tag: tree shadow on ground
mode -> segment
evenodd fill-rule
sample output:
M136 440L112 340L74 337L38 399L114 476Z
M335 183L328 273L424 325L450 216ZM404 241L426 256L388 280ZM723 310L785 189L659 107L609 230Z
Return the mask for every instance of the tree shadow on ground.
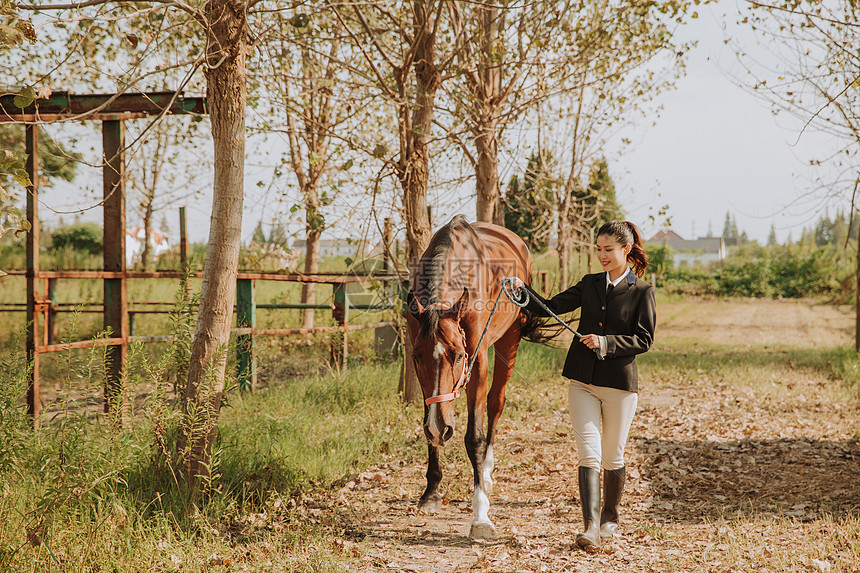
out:
M860 441L828 441L805 438L759 440L751 439L728 442L704 441L671 441L655 439L637 439L637 448L645 457L641 464L639 480L651 496L646 512L651 519L701 523L703 518L716 518L739 514L755 517L790 516L806 522L829 514L838 519L844 515L860 516Z

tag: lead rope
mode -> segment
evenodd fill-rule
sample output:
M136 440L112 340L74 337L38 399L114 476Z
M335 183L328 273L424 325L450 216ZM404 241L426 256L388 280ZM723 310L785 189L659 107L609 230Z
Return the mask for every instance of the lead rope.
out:
M531 297L527 289L523 288L519 289L520 296L516 296L513 286L513 279L518 277L501 277L502 290L513 304L523 308L529 304ZM548 313L548 314L562 325L574 335L574 341L579 339L583 336L568 324L551 310L540 299L536 298L533 300ZM605 359L600 353L599 349L593 349L599 361Z
M495 301L489 317L479 340L476 351L471 360L463 384L459 386L456 390L461 390L467 386L471 376L472 370L482 343L488 330L491 321L496 309L502 293L504 293L511 302L520 308L524 308L529 304L531 297L527 289L523 288L519 289L520 295L515 294L513 287L513 277L502 277L500 279L502 287ZM580 339L582 335L574 329L545 305L541 300L534 298L535 302L540 306L552 317L573 334L576 340ZM593 349L599 360L604 360L598 349Z
M488 329L488 328L496 309L502 293L503 291L510 299L510 295L505 291L504 282L506 280L511 281L506 277L502 277L502 288L497 296L487 322L482 333L468 369L464 382L460 388L464 388L468 385L473 367Z

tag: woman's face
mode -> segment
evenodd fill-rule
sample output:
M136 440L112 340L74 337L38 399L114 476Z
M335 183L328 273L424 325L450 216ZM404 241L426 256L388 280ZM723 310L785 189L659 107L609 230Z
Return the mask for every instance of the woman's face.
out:
M606 235L599 235L596 241L597 256L604 270L608 272L611 279L615 279L628 268L627 261L627 257L632 247L630 244L621 244L613 237Z

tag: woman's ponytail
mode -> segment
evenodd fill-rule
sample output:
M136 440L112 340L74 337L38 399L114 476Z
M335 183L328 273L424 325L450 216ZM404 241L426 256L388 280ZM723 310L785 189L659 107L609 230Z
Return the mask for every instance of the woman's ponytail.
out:
M641 232L636 225L628 221L623 222L629 229L632 235L633 240L631 250L627 257L628 262L632 263L634 273L641 278L648 266L648 256L644 249Z

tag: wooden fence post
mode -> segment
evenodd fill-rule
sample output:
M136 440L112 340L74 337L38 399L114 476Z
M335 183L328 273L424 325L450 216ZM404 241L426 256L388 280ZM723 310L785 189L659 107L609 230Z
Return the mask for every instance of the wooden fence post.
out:
M57 342L59 329L58 330L57 313L58 306L57 299L57 278L49 278L47 281L47 289L46 296L48 300L46 301L48 305L46 310L47 314L46 326L47 336L47 344L54 344Z
M237 370L239 388L243 391L252 391L256 388L257 380L256 347L253 331L256 327L256 310L254 284L254 279L237 279L236 299L237 328L250 328L251 332L247 334L238 334L237 339Z
M109 412L116 407L124 409L124 404L116 402L118 398L122 399L123 371L127 359L128 347L128 320L127 305L125 243L126 220L125 203L124 122L120 120L105 120L102 124L103 137L104 243L104 271L120 273L119 278L104 279L104 327L111 330L111 337L122 338L121 344L109 346L106 350L106 377L104 411Z
M39 370L39 356L37 348L40 342L38 323L38 314L36 302L36 276L39 271L39 235L38 202L38 124L27 124L25 129L26 161L26 168L31 184L26 191L26 201L27 219L31 227L26 239L26 250L27 266L26 273L27 307L26 358L30 367L27 397L28 413L32 418L34 429L40 425L39 417L41 408Z
M187 272L188 254L187 223L186 225L186 212L185 207L179 207L180 229L180 238L179 249L181 269L183 273Z
M333 286L333 317L340 328L340 332L333 334L331 344L331 359L333 364L345 366L348 355L348 330L344 327L348 324L349 318L349 301L346 283L338 283Z

